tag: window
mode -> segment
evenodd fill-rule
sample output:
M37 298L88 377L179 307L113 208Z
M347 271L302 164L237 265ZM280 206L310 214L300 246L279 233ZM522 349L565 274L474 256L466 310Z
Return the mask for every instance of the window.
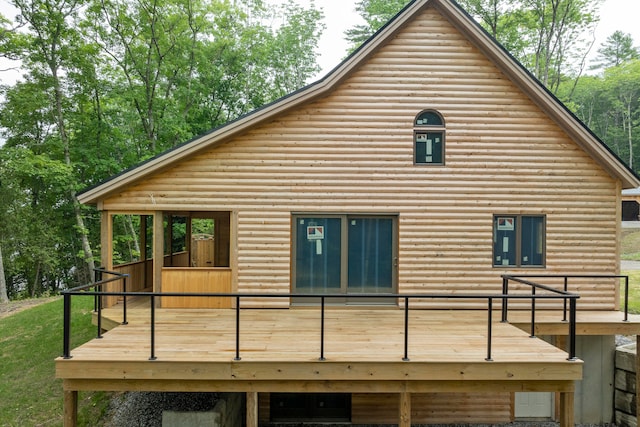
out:
M396 279L395 266L397 249L396 226L397 216L345 215L293 215L293 249L292 276L294 293L331 293L335 294L374 293L394 293ZM373 303L383 301L376 299ZM350 299L346 302L355 302ZM306 302L300 298L301 303Z
M497 267L524 267L533 266L542 267L545 263L545 217L529 215L495 215L494 219L493 232L493 254L494 258L493 265Z
M443 119L440 114L432 110L425 110L416 116L414 123L414 160L415 164L423 164L444 165L444 138L445 128Z
M296 422L298 426L302 422L308 421L321 422L351 422L351 395L338 393L270 393L270 414L271 422Z

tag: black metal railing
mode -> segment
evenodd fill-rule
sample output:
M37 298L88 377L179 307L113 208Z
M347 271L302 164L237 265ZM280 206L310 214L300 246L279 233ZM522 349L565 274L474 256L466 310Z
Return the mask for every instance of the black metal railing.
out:
M235 360L241 360L240 349L241 345L241 300L247 298L278 299L305 298L319 300L319 321L320 349L319 360L325 360L325 309L327 300L350 298L385 299L394 298L404 302L404 348L403 361L409 361L409 308L411 300L485 300L487 305L487 344L486 361L492 361L492 341L493 307L494 301L499 300L502 304L502 322L508 322L508 302L512 300L531 300L532 312L535 311L535 301L540 300L561 300L565 308L568 301L569 307L568 333L569 337L568 360L575 360L576 309L579 295L565 290L560 290L524 279L523 276L503 276L503 294L484 294L355 294L351 295L339 294L289 294L229 293L182 293L126 292L126 275L104 271L102 272L117 275L113 278L63 292L64 304L64 329L63 358L71 358L70 341L71 296L93 296L99 299L106 296L114 296L123 297L125 304L123 308L123 324L126 324L126 297L150 297L150 360L156 360L155 348L156 326L156 299L170 297L205 298L230 298L235 300ZM124 279L124 288L122 292L102 292L102 285L111 281ZM509 294L509 281L514 281L531 287L532 291L527 294ZM101 304L98 304L98 338L101 333L100 328ZM535 313L532 313L532 337L535 329ZM536 289L546 291L546 294L536 293Z
M123 301L123 325L127 324L127 294L127 280L130 275L106 270L102 268L98 268L94 270L94 282L82 286L76 287L68 291L63 291L63 308L64 312L63 327L63 336L64 346L63 353L65 358L69 358L71 334L70 336L71 320L71 300L70 295L88 295L94 297L94 310L97 314L97 334L96 338L102 338L102 296L108 296L110 293L103 291L103 286L110 283L122 280L122 295L125 295ZM105 279L103 277L105 273L113 277Z
M628 322L629 300L629 277L625 275L573 275L549 274L547 275L502 275L503 283L503 294L509 295L509 281L514 281L531 287L531 293L535 295L536 289L541 289L555 292L559 291L551 286L533 282L527 279L562 279L563 287L562 292L569 293L569 279L618 279L624 279L624 289L623 310L624 316L623 321ZM567 321L567 301L565 299L563 309L563 321ZM535 300L532 300L532 307L531 311L533 316L535 313ZM507 320L505 317L507 307L503 305L503 321Z

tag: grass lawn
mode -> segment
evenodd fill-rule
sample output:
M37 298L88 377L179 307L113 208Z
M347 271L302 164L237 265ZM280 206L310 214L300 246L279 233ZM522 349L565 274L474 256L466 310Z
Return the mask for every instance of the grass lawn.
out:
M62 297L58 299L0 319L0 397L0 426L61 426L63 422L63 397L61 380L55 379L54 359L62 354L62 342L63 308ZM87 298L74 298L72 306L72 348L95 337L96 329L91 323L91 311L93 307L93 299ZM79 425L97 426L107 407L109 400L106 393L79 393Z
M640 314L640 271L624 271L620 274L629 276L629 313ZM620 309L623 310L624 308L624 289L622 286L620 291L621 295L621 302Z
M631 260L640 261L640 229L637 229L623 229L621 236L621 259L626 260Z

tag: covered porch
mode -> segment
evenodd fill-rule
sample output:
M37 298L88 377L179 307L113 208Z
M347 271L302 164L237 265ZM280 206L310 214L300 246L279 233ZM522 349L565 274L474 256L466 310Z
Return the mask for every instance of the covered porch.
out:
M104 270L128 276L126 292L160 292L227 293L232 291L233 270L231 255L231 242L232 214L225 211L175 211L136 212L103 211L101 222L101 263ZM199 298L184 299L175 298L163 298L161 304L168 308L230 308L229 299ZM106 292L119 292L125 290L124 281L111 281L102 290ZM115 296L104 296L101 303L106 308L116 305L120 298Z

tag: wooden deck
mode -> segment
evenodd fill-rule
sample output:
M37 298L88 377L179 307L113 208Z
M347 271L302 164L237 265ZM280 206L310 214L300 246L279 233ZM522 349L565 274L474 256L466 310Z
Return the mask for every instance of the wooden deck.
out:
M326 387L325 381L362 381L361 391L372 390L376 381L401 382L403 386L387 384L385 390L405 388L408 381L430 392L438 381L464 382L473 381L510 382L520 391L524 382L571 381L581 378L581 361L567 361L567 353L541 340L533 338L516 326L498 322L498 311L492 329L492 361L487 361L487 314L483 311L413 310L409 311L409 361L404 361L404 311L396 308L327 308L325 319L324 361L320 361L320 309L307 308L289 309L249 309L241 311L240 330L240 360L235 360L235 311L230 309L158 309L156 316L155 360L151 361L149 309L142 307L128 309L128 324L116 327L102 336L72 350L70 359L59 358L56 362L57 376L66 380L110 383L109 389L120 389L120 380L152 381L163 380L214 381L229 391L240 390L273 391L273 383L266 386L264 382L290 382L282 389L290 389L294 382L314 382L315 386L305 385L305 389ZM117 307L103 312L106 318L119 321L123 317ZM497 387L503 391L507 385L503 384Z
M572 425L574 381L582 379L582 360L568 360L568 353L530 335L530 312L509 311L509 323L501 323L499 310L494 311L492 326L491 360L487 361L487 312L482 310L409 310L409 360L404 360L404 311L396 307L327 307L325 317L324 360L320 360L320 308L314 307L283 309L242 309L240 319L240 360L236 360L235 309L156 309L155 360L151 360L150 313L147 301L129 302L128 325L119 325L122 319L122 305L103 310L103 327L110 330L100 339L95 339L72 350L70 359L57 358L56 375L64 381L66 413L73 414L78 390L212 391L245 392L252 403L257 402L257 392L308 392L397 393L404 400L412 393L455 392L499 392L550 391L560 393L561 426ZM631 316L625 323L621 312L578 312L578 334L640 334L640 316ZM541 312L536 317L536 334L566 334L569 329L560 312Z

